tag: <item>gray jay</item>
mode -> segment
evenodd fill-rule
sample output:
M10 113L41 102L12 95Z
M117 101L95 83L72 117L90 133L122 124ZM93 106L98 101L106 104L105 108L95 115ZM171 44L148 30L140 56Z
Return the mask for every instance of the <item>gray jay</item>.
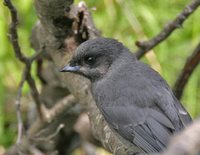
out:
M172 91L164 79L155 71L147 65L137 60L134 54L132 53L121 43L116 40L107 38L96 38L98 39L89 40L81 44L76 50L68 65L67 65L60 71L65 72L72 72L87 77L91 82L91 90L93 97L96 102L97 106L107 122L110 128L125 142L131 143L133 146L137 148L137 152L153 153L163 151L167 146L170 135L183 129L187 124L191 122L191 118L179 101L177 100Z

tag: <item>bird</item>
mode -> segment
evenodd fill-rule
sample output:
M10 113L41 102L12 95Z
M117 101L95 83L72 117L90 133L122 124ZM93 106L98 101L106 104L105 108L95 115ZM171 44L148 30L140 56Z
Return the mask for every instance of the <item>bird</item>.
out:
M79 45L76 50L75 50L71 59L60 71L63 72L70 72L81 75L87 78L91 81L91 92L98 108L105 119L108 125L121 140L126 144L131 144L135 149L137 153L155 153L164 151L169 143L169 137L175 133L179 132L192 122L191 116L189 114L175 96L166 81L162 78L160 74L154 70L148 65L138 60L134 54L120 42L114 39L101 37L94 39L88 40Z

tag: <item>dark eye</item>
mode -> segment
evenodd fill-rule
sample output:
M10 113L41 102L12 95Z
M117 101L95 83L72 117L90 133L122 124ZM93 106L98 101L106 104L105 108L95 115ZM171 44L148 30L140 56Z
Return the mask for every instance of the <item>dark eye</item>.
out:
M85 62L86 63L89 65L91 65L95 63L96 59L96 58L92 56L88 56L87 58L86 56L84 60Z

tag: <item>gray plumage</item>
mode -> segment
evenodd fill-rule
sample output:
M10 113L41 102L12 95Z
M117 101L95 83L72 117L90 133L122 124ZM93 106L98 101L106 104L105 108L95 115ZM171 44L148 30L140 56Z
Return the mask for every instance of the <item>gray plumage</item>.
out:
M168 143L169 136L175 132L179 131L191 122L191 118L179 101L178 101L165 81L159 74L147 65L137 60L134 54L133 54L119 42L113 39L105 38L97 38L97 39L86 41L79 46L75 52L73 57L68 66L65 66L62 71L72 72L83 75L91 80L92 93L97 105L111 129L126 141L127 141L138 147L141 151L146 153L159 152L165 149Z

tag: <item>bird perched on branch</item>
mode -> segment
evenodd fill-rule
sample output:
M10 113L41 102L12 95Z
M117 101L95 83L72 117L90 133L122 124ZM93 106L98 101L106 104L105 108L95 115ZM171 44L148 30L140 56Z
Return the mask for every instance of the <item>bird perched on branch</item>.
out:
M127 142L136 147L138 152L143 152L150 153L163 151L167 146L170 135L183 129L187 124L191 122L191 118L187 112L181 104L176 98L166 82L159 74L147 65L137 60L134 54L132 53L121 43L116 40L107 38L96 38L98 39L89 40L81 44L76 50L70 62L60 71L65 72L73 72L87 77L91 82L91 89L93 97L99 109L110 127L125 143Z

